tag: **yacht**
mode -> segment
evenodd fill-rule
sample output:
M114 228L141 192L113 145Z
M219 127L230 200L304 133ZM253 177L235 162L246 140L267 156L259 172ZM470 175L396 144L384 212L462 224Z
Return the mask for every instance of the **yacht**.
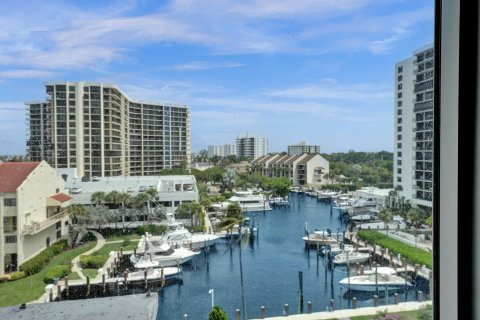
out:
M269 206L269 202L263 194L254 195L252 191L248 190L249 191L235 191L235 195L229 198L229 202L238 203L244 212L259 211L269 211L273 209Z
M216 240L222 237L221 235L207 234L193 234L187 229L186 229L182 223L177 223L175 227L166 232L163 236L159 237L158 240L176 248L182 247L187 248L191 250L198 250L203 249L208 246L213 246ZM152 237L151 240L157 240L157 237Z
M340 243L332 243L332 244L325 246L322 247L320 252L324 255L328 254L329 251L332 257L342 253L344 251L350 251L348 252L354 251L354 249L353 245Z
M269 200L270 205L275 206L288 206L289 204L289 202L286 196L285 198L279 197L274 197Z
M150 235L148 235L144 238L145 240L145 246L143 262L148 261L148 260L145 256L150 256L149 260L153 261L158 261L158 267L165 267L176 266L185 263L189 261L196 255L200 253L199 251L192 251L188 249L182 247L178 248L174 248L167 243L160 241L152 240ZM137 260L141 261L139 257L136 257L133 253L133 258L131 255L131 260Z
M386 273L377 273L376 275L374 274L356 276L348 277L343 279L339 281L340 286L344 287L351 290L360 291L365 291L372 292L377 290L382 291L389 290L395 290L411 288L412 284L403 278L399 276Z

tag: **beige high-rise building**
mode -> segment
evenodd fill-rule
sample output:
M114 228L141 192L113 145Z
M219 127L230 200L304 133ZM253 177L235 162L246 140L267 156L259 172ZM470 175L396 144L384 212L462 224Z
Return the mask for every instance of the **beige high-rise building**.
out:
M183 166L190 167L190 112L187 106L174 104L133 100L114 85L88 82L55 82L46 84L47 101L27 103L28 111L29 137L27 143L30 161L46 160L53 168L77 168L78 176L130 176L159 175L161 170Z

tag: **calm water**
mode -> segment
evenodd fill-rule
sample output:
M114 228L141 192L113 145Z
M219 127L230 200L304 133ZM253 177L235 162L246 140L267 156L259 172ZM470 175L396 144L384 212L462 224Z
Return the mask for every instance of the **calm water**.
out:
M313 249L307 250L303 240L305 221L310 230L330 228L334 232L346 230L346 225L341 223L335 210L330 215L330 205L317 202L316 198L290 193L290 207L278 208L268 212L248 213L259 230L258 236L251 243L247 240L242 243L241 250L245 302L248 319L260 318L260 308L265 305L267 317L283 315L284 304L290 304L290 314L298 313L299 299L299 271L303 272L304 313L307 309L306 303L311 300L314 312L325 311L331 299L335 299L337 309L350 307L348 296L340 289L338 282L346 276L348 270L343 266L332 269L326 267L327 263L323 256L318 257ZM183 284L165 287L159 291L159 303L157 319L207 319L211 309L212 297L209 293L209 289L214 289L214 304L223 308L228 314L230 319L235 319L235 310L240 309L243 314L240 274L240 245L231 247L224 241L218 243L209 253L196 256L189 265L184 266L182 276ZM372 306L372 296L358 297L358 306ZM415 300L414 289L407 293L407 300ZM393 296L389 295L389 301L393 302ZM403 302L406 294L402 294ZM381 304L385 303L382 297Z

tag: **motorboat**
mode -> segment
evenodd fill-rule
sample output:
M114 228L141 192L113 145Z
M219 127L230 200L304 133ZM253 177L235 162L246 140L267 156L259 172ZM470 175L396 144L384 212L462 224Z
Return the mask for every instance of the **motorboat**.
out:
M318 192L317 196L318 200L330 201L334 200L332 199L340 193L336 191L324 190L326 191L322 191Z
M370 257L370 253L366 252L352 251L346 251L344 250L343 252L339 254L334 257L333 262L335 264L344 264L361 263L367 261Z
M278 197L274 197L269 200L270 205L275 206L288 206L289 204L289 202L287 198Z
M328 244L331 245L339 242L338 241L337 238L325 231L321 231L317 230L318 231L310 232L306 231L306 235L302 238L307 246L324 246Z
M246 191L235 191L234 196L230 197L228 200L233 203L238 203L244 212L261 211L268 211L272 210L267 199L266 199L265 195L261 194L254 195L250 189Z
M145 247L145 251L144 255L150 255L152 261L159 261L158 267L163 267L176 266L185 263L189 261L196 255L200 253L199 251L193 251L183 247L175 248L167 243L159 241L151 240L150 236L145 237L146 242Z
M189 230L184 227L183 223L179 222L175 224L170 224L170 229L163 235L158 237L156 236L151 236L150 239L153 240L166 243L176 248L183 247L188 248L191 250L197 250L204 249L205 247L214 245L216 240L222 237L222 235L208 234L192 234Z
M340 242L341 243L334 243L329 245L323 246L320 252L324 255L328 254L330 252L330 256L335 256L342 253L344 251L350 251L348 252L354 251L354 246L349 244L344 244Z
M144 269L142 268L138 268L142 270L132 271L128 271L128 280L138 280L145 279L145 275L147 278L147 280L154 280L163 278L167 279L173 277L177 275L181 272L180 268L175 267L155 268L150 267ZM114 279L119 280L124 280L126 276L122 275Z
M394 268L388 267L375 267L377 268L368 269L363 271L363 275L368 275L377 273L380 274L385 274L396 275L397 273L397 272Z
M373 274L356 276L348 277L343 279L339 281L340 286L344 287L351 290L372 292L377 290L381 291L390 290L394 290L407 289L412 287L412 284L403 278L399 276L385 273L379 273Z

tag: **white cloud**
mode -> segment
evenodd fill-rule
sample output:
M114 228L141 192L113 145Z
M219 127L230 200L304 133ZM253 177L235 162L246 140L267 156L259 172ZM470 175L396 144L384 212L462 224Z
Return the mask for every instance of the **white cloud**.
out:
M0 78L24 79L31 78L38 78L40 79L52 77L56 75L57 73L50 71L43 70L23 69L15 69L17 70L0 71Z
M165 67L164 69L170 70L181 71L190 71L207 70L221 68L235 68L244 66L244 64L236 62L220 62L216 63L200 61L195 61L188 63L175 65L170 67Z

